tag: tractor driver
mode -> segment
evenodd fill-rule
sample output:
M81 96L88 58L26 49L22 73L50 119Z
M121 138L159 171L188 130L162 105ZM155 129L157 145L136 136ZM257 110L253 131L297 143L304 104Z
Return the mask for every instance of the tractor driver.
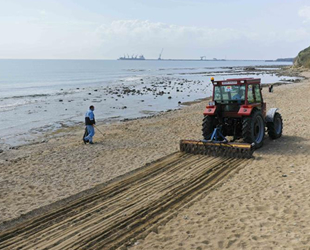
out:
M245 99L243 97L244 93L244 89L240 87L237 94L235 94L232 98L232 100L237 100L239 104L240 103L242 102L240 101Z

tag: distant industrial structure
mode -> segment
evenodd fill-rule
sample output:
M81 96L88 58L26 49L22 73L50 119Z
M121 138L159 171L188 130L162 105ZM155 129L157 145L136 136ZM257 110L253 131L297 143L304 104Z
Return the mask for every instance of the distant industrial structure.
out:
M145 60L145 57L142 55L138 56L137 54L136 56L132 55L131 58L127 53L127 57L125 54L124 57L121 57L117 59L120 60Z
M161 58L163 50L163 47L162 50L160 54L159 55L158 60L163 60Z
M226 61L226 59L219 59L215 58L211 59L207 59L206 56L200 56L200 60L203 61Z
M225 59L211 58L207 58L207 56L200 56L200 59L162 59L162 56L164 48L163 47L157 59L145 59L144 55L143 54L139 55L136 55L134 54L131 56L124 54L124 56L123 57L119 57L118 60L149 60L172 61L226 61L226 56L225 55ZM293 62L294 60L294 58L279 58L275 60L264 60L267 62ZM261 61L259 60L242 60L240 61ZM236 61L232 59L229 60L230 61ZM239 61L241 60L239 59L239 60L236 60Z
M127 55L129 54L122 56L124 57L119 57L118 60L153 60L170 61L226 61L226 59L216 59L218 58L209 59L205 56L200 56L200 59L196 58L198 59L162 59L162 56L164 48L163 47L157 59L145 59L145 58L142 54L139 56L134 54L131 56Z

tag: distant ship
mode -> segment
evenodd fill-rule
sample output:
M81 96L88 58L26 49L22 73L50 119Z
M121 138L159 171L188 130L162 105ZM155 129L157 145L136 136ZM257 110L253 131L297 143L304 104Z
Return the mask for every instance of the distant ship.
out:
M137 56L139 55L134 56L133 54L130 58L128 54L126 58L126 55L123 56L125 57L121 57L117 60L145 60L145 58L143 55Z

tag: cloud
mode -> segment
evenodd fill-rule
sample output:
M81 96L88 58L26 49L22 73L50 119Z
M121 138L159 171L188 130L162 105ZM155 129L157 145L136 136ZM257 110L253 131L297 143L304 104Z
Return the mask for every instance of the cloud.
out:
M157 54L162 47L168 48L172 52L177 53L177 50L181 55L183 50L213 49L246 39L251 39L258 36L252 32L244 32L239 30L227 28L228 29L217 29L202 27L188 26L184 26L169 24L158 22L151 22L147 20L118 20L111 23L100 26L96 32L102 42L103 47L113 47L126 48L131 51L122 51L121 53L143 53L142 50L148 51L153 50Z
M306 20L303 21L306 22L310 21L310 6L305 6L299 10L298 15Z
M157 58L162 48L164 48L162 58L195 58L199 60L200 56L233 59L255 59L276 58L279 54L288 56L296 54L299 49L308 46L310 39L310 28L305 26L294 29L285 28L274 30L266 29L258 31L255 27L231 28L214 28L207 26L189 26L170 24L145 20L119 20L106 23L101 25L97 23L80 21L50 22L42 17L43 20L22 22L9 26L4 23L0 23L0 29L4 37L0 41L0 54L5 58L72 58L115 59L126 54L142 54L147 58ZM40 14L45 15L44 11Z
M201 28L193 26L179 26L165 23L136 20L118 20L120 21L115 21L108 25L102 25L97 31L102 38L103 42L107 41L111 39L128 43L139 44L145 44L146 42L157 43L175 43L177 41L182 44L194 44L198 45L202 43L205 45L211 46L226 42L230 40L236 40L242 35L239 31L232 29L221 29Z
M304 28L299 28L297 29L292 29L286 30L284 35L286 39L286 41L292 42L292 43L305 40L310 40L310 35L309 31Z
M274 31L268 31L260 32L253 29L243 29L223 28L219 29L207 27L186 26L169 24L158 22L151 22L147 20L118 20L107 24L101 25L96 31L96 36L101 44L101 52L107 58L115 58L116 53L120 56L124 54L143 54L148 58L156 58L163 47L164 53L163 57L178 58L196 58L204 54L209 58L217 57L222 58L227 55L231 58L252 58L269 57L268 51L277 51L291 47L296 43L302 42L310 40L310 32L306 28L292 29L285 29Z
M47 14L45 10L39 10L39 14L42 16L46 16L46 14Z

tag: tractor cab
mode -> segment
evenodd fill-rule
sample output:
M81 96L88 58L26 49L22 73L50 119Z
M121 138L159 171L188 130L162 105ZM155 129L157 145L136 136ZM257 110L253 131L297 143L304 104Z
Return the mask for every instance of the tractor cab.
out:
M206 108L204 115L214 115L216 111L221 113L224 117L240 117L244 115L249 115L254 107L260 110L265 114L265 105L263 102L260 85L260 79L248 78L239 78L237 79L230 79L219 81L212 81L213 85L213 93L212 100Z

